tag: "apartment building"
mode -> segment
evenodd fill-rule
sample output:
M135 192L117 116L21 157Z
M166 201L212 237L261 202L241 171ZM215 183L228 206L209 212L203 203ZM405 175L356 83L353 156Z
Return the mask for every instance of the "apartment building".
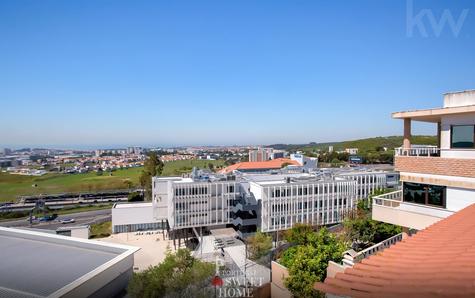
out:
M373 202L373 219L399 225L408 228L420 230L462 209L475 202L475 90L449 93L444 95L444 104L442 108L399 112L393 113L392 118L404 120L404 134L403 145L395 150L395 169L399 172L402 183L402 190L377 197ZM411 121L417 121L431 123L437 127L438 146L427 146L411 144Z
M270 160L272 156L273 150L272 148L260 148L253 150L249 150L249 162L258 162Z

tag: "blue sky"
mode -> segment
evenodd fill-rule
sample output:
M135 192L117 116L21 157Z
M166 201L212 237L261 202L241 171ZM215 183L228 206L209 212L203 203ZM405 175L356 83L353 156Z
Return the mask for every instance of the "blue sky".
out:
M179 145L295 143L335 141L366 137L402 134L402 122L390 118L390 112L441 106L443 92L475 88L475 1L375 0L364 1L0 1L0 146L99 147L121 145ZM468 12L457 35L446 24L438 35L427 14L420 18L419 25L424 27L426 36L414 25L409 37L407 21L422 11L426 8L438 22L446 8L457 21L465 8ZM414 133L435 133L434 126L416 125ZM408 6L413 10L408 18Z

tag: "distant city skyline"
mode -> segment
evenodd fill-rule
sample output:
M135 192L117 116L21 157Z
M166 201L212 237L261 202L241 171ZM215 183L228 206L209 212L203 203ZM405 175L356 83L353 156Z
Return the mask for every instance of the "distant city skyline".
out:
M264 1L227 1L141 2L137 3L123 2L1 1L0 6L0 32L2 39L0 50L0 96L2 113L0 119L0 147L37 147L83 149L112 148L132 145L145 146L254 145L286 143L332 142L380 136L401 135L402 122L391 119L391 112L441 106L442 93L475 88L475 18L473 1L392 1L310 1L288 2ZM414 123L413 134L436 135L436 126ZM447 11L453 17L457 30L439 21ZM431 17L442 26L432 26Z

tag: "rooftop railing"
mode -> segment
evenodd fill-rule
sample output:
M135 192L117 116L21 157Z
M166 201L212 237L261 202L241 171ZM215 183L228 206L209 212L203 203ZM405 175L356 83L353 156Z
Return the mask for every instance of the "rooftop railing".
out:
M402 201L402 190L398 190L393 192L387 193L373 198L373 205L376 205L390 207L399 207L399 206Z
M398 156L408 156L427 157L436 157L440 156L440 148L436 147L437 146L425 145L413 145L412 147L408 148L398 147L400 148L395 148L395 155Z
M381 251L402 240L404 234L400 233L387 239L374 245L363 250L353 255L349 253L345 253L344 257L342 261L344 265L351 266L362 261L364 259Z

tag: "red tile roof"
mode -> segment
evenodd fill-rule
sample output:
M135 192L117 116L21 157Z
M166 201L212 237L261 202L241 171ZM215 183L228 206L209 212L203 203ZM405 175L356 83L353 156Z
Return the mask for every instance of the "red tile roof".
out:
M227 173L231 172L235 170L254 170L263 169L261 170L268 169L279 169L285 164L293 165L298 166L302 166L297 161L285 158L278 158L276 159L259 162L243 162L232 165L225 168L220 171L222 173Z
M454 214L403 240L378 254L368 258L341 273L337 273L334 278L327 277L323 283L316 283L315 288L321 291L341 296L358 297L475 297L475 203Z

